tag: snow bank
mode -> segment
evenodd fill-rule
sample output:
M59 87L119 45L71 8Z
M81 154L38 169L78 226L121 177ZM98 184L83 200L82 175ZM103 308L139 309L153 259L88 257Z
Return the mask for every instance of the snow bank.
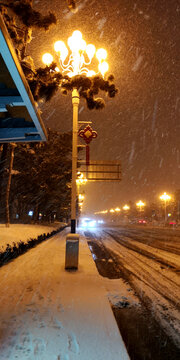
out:
M6 250L5 249L8 243L10 246L14 243L16 244L21 241L25 243L31 238L37 238L38 235L50 233L54 230L56 230L62 226L66 224L62 223L53 223L55 224L47 225L40 225L20 224L13 224L9 226L11 227L6 227L5 224L0 224L0 251Z

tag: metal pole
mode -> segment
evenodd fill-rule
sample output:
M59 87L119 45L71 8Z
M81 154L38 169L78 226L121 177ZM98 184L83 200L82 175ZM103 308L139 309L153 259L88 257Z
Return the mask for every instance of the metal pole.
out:
M76 88L74 88L72 92L73 115L73 122L72 151L72 180L71 199L71 233L76 233L76 196L77 192L76 187L76 183L77 163L77 145L78 125L78 112L79 98L79 94Z

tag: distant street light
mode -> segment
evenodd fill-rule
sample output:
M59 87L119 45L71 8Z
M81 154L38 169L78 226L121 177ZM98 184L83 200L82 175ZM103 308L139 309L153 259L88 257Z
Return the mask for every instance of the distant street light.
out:
M166 211L167 201L171 199L171 195L170 197L165 191L164 194L161 195L160 198L163 202L164 200L164 204L165 216L164 220L166 224Z
M82 211L82 208L85 197L83 194L78 194L78 201L80 212Z
M124 205L123 208L123 210L127 211L128 210L131 208L127 205Z
M79 200L81 203L84 199L86 197L82 194L79 194Z
M83 174L79 172L78 174L77 172L77 176L78 176L76 180L76 182L77 186L84 185L86 184L88 180L85 178Z
M57 71L61 71L64 76L72 77L78 75L83 75L89 77L93 76L99 73L103 76L107 72L108 68L108 64L105 60L107 56L106 50L101 48L97 50L93 44L88 44L83 40L82 35L80 31L77 30L73 32L72 36L68 38L68 48L63 41L59 41L55 42L54 47L58 61L59 65L55 70ZM71 233L76 233L76 203L77 191L76 187L77 165L77 145L78 123L78 116L79 96L79 92L75 86L72 91L73 117L73 129L72 152L72 179L71 202ZM96 57L99 63L98 66L98 72L87 68L91 63L96 52ZM46 65L50 65L53 61L53 57L50 53L43 54L42 60Z
M107 214L108 212L108 210L104 210L100 211L94 212L95 215L100 214Z
M140 213L145 205L145 202L144 204L141 200L137 203L136 204L136 205L139 209Z

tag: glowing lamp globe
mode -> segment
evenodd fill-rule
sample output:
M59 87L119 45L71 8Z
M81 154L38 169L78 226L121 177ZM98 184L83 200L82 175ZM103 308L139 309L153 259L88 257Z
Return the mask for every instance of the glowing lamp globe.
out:
M104 74L108 71L109 67L108 63L104 61L100 63L99 62L98 68L102 75L104 76Z
M83 45L82 35L80 31L77 30L73 32L72 36L68 38L68 45L72 52L75 51L79 51Z
M65 47L66 49L66 46L64 42L62 41L56 41L54 44L54 48L56 52L60 52L64 50Z
M75 30L72 35L73 39L79 41L83 40L82 39L82 34L79 30Z
M50 53L46 53L42 56L42 60L45 65L50 65L53 61L53 57Z
M105 49L101 48L97 50L96 55L97 58L100 63L101 61L106 59L107 57L107 51Z
M60 54L60 58L62 62L63 60L63 63L68 55L68 50L66 46L63 41L57 41L56 43L55 41L54 47L55 51Z
M80 42L80 46L79 44L80 48L80 50L85 51L86 49L86 45L87 47L86 42L86 41L82 39Z
M96 49L94 45L92 44L88 44L86 48L86 52L88 56L89 59L91 60L93 57L95 53Z

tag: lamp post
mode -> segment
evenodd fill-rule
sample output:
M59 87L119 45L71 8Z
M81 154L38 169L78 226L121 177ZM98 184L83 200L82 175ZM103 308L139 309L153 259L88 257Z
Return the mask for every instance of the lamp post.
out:
M119 207L117 207L113 210L115 210L115 212L117 215L115 219L115 220L118 224L119 218L118 214L119 214L121 210Z
M164 200L164 207L165 215L164 220L166 224L166 211L167 201L171 199L171 195L170 197L165 191L164 194L161 195L160 198L163 202Z
M139 207L139 211L141 212L143 207L145 206L145 202L144 204L141 200L137 203L136 202L136 206Z
M124 213L125 224L127 222L128 224L128 210L130 209L130 205L129 207L126 203L123 207Z
M64 76L72 77L78 75L82 75L90 77L100 73L103 77L109 68L108 64L105 60L107 56L106 50L102 48L97 50L93 44L86 44L85 40L83 40L81 32L76 29L68 39L68 48L63 41L56 41L54 45L55 56L59 66L54 70L58 72L61 71ZM77 191L76 187L77 165L77 146L78 124L78 117L79 95L78 89L75 86L72 91L73 117L73 122L72 129L73 127L72 150L72 179L71 202L71 233L76 233L76 203ZM88 66L90 65L95 54L98 61L98 73L91 69L89 71ZM42 58L42 60L46 65L50 65L53 61L53 56L49 53L45 53Z
M68 48L63 41L56 41L54 45L55 55L58 65L54 71L61 72L63 76L62 81L63 86L63 79L71 78L80 75L86 76L88 78L98 74L104 75L107 71L109 66L105 60L107 56L106 50L102 48L97 50L93 44L88 44L83 40L81 32L76 29L68 39ZM77 146L78 124L78 117L79 95L77 86L74 86L72 92L73 118L73 122L72 127L73 131L72 144L72 169L71 204L71 234L67 235L66 240L66 256L65 269L74 268L78 269L79 236L76 232L76 206L77 190L76 186L77 168ZM42 60L46 65L50 65L53 61L53 57L50 53L43 54ZM98 61L98 70L97 72L87 67L90 65L95 54Z

